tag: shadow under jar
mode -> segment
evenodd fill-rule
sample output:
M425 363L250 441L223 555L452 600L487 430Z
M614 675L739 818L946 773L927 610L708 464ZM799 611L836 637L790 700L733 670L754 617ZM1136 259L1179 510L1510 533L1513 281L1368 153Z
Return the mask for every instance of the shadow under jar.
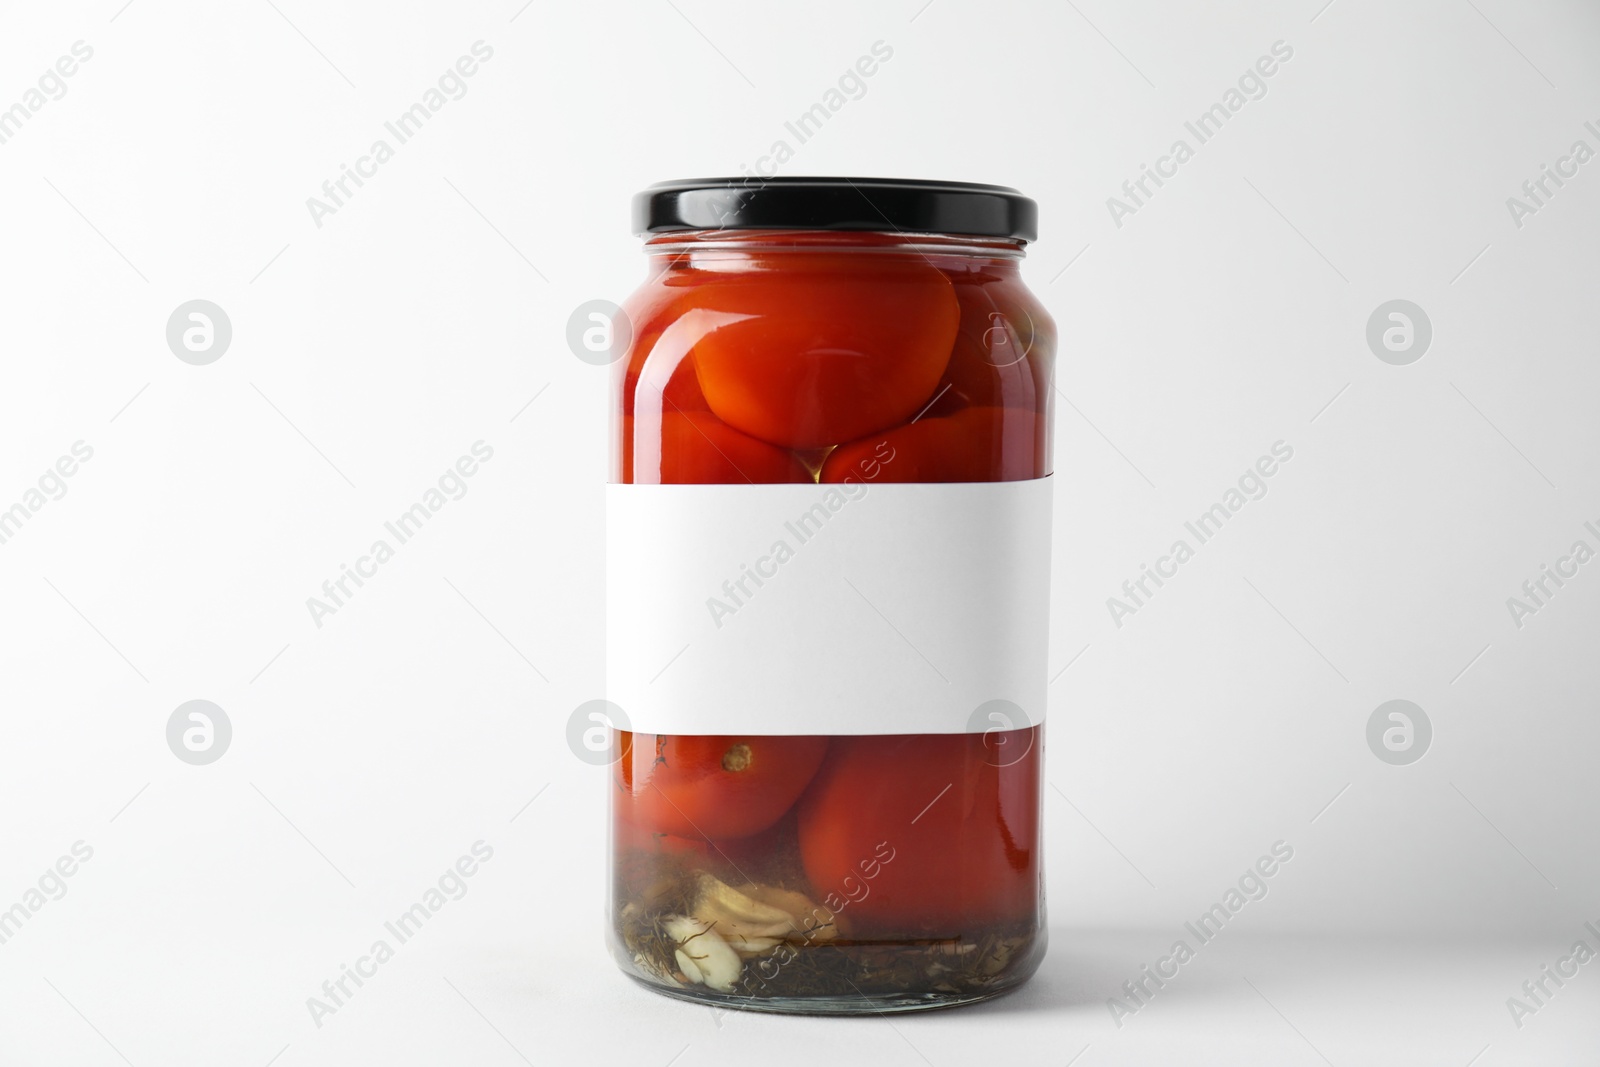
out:
M645 236L651 275L625 305L633 342L614 370L613 458L608 496L608 693L632 727L612 731L610 947L624 972L666 995L740 1008L807 1014L926 1009L981 1000L1017 987L1035 971L1045 951L1040 824L1048 602L1054 323L1018 276L1024 244L1034 238L1035 204L1002 186L801 177L751 186L736 179L659 184L635 199L635 228Z

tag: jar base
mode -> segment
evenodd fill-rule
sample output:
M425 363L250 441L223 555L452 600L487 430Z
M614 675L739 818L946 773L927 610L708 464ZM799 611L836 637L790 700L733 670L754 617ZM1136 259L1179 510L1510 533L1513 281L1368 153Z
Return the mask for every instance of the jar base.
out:
M633 973L624 971L632 981L651 992L677 1000L731 1010L787 1015L850 1016L868 1014L901 1014L959 1007L994 999L1014 991L1022 982L996 988L957 993L929 992L924 993L754 997L721 994L703 987L681 987L664 985Z

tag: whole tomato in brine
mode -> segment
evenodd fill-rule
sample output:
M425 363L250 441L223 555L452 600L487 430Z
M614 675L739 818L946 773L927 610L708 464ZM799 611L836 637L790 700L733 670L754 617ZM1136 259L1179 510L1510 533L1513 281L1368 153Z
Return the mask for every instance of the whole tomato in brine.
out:
M646 411L659 410L685 412L709 411L688 355L694 340L693 331L680 322L699 276L693 271L681 270L664 273L661 284L643 289L629 298L623 309L632 333L625 359L620 362L622 414L632 416L637 408Z
M931 397L950 358L961 311L947 276L919 257L884 254L863 256L813 252L775 254L770 262L699 283L687 294L699 337L692 352L699 383L711 410L728 424L754 437L790 448L815 448L850 440L910 419Z
M801 857L810 884L826 905L838 912L841 928L851 936L957 937L986 927L1030 920L1039 903L1038 806L1039 769L1036 727L999 734L868 736L840 739L801 803L798 822Z
M829 738L806 736L698 736L634 734L626 736L618 768L619 806L623 817L652 833L712 841L743 838L757 834L775 825L792 807L816 773L829 746Z
M927 413L938 417L968 407L1010 407L1045 411L1052 386L1055 326L1048 312L1018 280L980 269L950 274L962 312L952 356L936 391L937 399Z
M1029 408L967 408L943 417L926 416L912 423L867 436L834 449L822 466L820 481L828 484L849 479L885 482L969 482L1023 480L1048 474L1042 420Z
M622 417L622 482L640 484L752 484L813 481L808 468L792 453L735 430L708 412L668 412L650 415L640 414Z

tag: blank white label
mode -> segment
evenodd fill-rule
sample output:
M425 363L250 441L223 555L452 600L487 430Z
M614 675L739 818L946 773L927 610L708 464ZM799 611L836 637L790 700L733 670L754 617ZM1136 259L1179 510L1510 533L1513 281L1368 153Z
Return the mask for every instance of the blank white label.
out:
M1023 481L934 484L611 485L607 487L607 693L640 732L663 734L806 734L839 735L982 732L998 721L979 709L999 699L1020 708L1020 726L1042 722L1046 703L1052 478Z

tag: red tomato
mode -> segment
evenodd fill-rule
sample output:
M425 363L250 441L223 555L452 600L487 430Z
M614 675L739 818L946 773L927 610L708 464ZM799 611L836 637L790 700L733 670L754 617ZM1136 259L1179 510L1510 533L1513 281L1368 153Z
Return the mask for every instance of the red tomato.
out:
M853 439L911 418L929 400L949 360L961 311L946 275L919 258L792 252L775 258L768 267L714 278L686 292L700 335L692 352L700 383L712 411L732 426L761 439L792 448L819 447Z
M1044 410L1050 394L1056 328L1048 313L1017 279L979 271L951 275L962 313L951 359L935 393L938 399L927 413L938 417L966 407L1015 407Z
M957 936L987 925L1029 921L1038 907L1041 875L1038 834L1039 757L1036 733L1023 729L989 737L983 734L871 736L836 739L831 755L799 806L799 842L806 875L822 903L838 912L842 927L852 935ZM1028 753L1008 766L996 766L995 751Z
M621 377L622 414L669 412L710 412L688 354L696 335L687 325L677 325L687 309L686 295L692 289L696 275L691 272L676 272L632 295L623 308L633 335L625 358L613 366L613 375Z
M835 483L850 479L867 482L968 482L1030 479L1048 474L1041 421L1030 408L968 408L945 417L928 417L835 448L822 467L820 482Z
M710 408L701 390L692 360L685 356L674 363L665 359L647 360L636 370L630 369L626 386L629 399L628 414L662 411L669 413L710 412Z
M827 737L797 736L677 736L632 734L624 745L618 773L623 813L633 822L651 832L714 841L755 835L777 823L790 810L815 774L830 743Z
M621 482L643 484L694 484L812 482L812 474L794 454L734 430L707 412L668 413L657 415L623 416Z

